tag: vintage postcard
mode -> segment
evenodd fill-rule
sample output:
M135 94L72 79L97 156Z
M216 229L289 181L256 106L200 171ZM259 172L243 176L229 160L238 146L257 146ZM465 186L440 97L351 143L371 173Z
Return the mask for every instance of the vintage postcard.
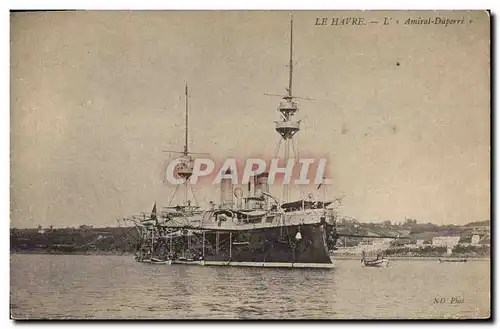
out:
M490 12L477 11L156 11L19 11L10 13L11 123L10 313L12 319L397 319L487 319L491 316L490 153Z

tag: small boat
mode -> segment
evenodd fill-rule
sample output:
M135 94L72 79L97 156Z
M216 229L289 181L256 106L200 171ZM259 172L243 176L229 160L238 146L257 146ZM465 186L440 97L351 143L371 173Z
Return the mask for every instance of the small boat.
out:
M143 257L139 255L136 255L135 259L137 262L154 264L159 265L169 265L173 262L170 260L163 260L158 258L152 257Z
M186 259L187 260L178 259L173 261L173 264L177 264L192 265L205 265L205 261L204 260L200 260Z
M372 260L367 260L365 256L365 254L363 251L362 256L361 263L366 267L388 267L389 263L389 261L379 254L378 254L376 259Z
M456 262L460 263L467 262L467 258L459 259L443 259L439 258L439 262L441 263L446 262L451 262L456 263Z
M365 267L388 267L389 263L389 262L387 259L383 258L384 259L372 260L364 260L363 262Z
M170 260L162 260L155 258L151 258L150 261L151 264L160 265L171 265L172 263L172 261Z
M183 257L181 256L173 261L173 264L189 264L204 265L205 263L201 256L198 260L191 257Z

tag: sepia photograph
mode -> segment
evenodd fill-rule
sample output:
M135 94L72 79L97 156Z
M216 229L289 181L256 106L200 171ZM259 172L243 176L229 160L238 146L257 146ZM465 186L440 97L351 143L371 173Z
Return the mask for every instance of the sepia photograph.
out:
M28 11L10 11L10 319L19 320L425 320L489 319L491 315L491 12L484 10L81 10Z

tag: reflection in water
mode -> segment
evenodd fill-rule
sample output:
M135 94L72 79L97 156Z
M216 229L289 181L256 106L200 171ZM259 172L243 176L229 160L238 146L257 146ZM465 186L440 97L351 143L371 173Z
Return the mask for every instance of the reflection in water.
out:
M488 260L441 264L436 261L392 261L390 268L363 268L358 261L337 261L338 268L333 270L317 269L289 269L152 265L135 262L131 257L117 256L35 255L11 255L11 313L15 318L132 319L234 318L279 319L308 318L334 319L391 318L417 318L484 317L489 314L489 281L490 265ZM453 298L463 298L463 304L433 303L436 298Z
M183 310L187 314L192 314L192 308L191 306L193 301L192 286L195 282L197 278L192 279L189 272L189 268L182 266L174 269L174 274L170 276L171 278L171 287L165 287L163 284L164 292L161 299L171 306L165 310L170 312L167 313L174 313L179 310ZM163 265L154 265L158 272L158 276L162 276ZM172 290L177 293L172 294Z

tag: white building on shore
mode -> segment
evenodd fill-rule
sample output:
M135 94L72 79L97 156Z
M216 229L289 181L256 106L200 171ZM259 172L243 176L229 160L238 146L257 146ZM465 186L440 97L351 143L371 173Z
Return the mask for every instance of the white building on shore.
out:
M452 253L453 248L457 245L460 239L460 236L441 236L439 237L434 237L432 240L432 245L435 246L439 246L446 247L447 249L447 254L451 255Z

